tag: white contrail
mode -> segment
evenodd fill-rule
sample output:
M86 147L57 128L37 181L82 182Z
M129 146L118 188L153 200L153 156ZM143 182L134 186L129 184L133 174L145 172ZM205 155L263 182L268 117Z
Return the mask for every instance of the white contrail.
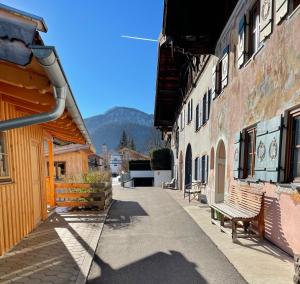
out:
M124 35L121 35L122 38L126 38L130 39L139 40L146 41L157 42L158 40L147 38L136 37Z

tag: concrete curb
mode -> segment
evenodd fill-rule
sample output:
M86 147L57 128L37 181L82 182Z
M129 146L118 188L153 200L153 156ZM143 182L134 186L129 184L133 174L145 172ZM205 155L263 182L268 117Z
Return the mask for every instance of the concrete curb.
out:
M109 206L105 211L104 221L103 221L102 225L99 229L99 231L93 238L90 243L90 252L87 252L83 262L81 266L81 270L76 280L76 284L84 284L87 282L87 278L89 274L92 264L97 247L102 233L103 229L105 223L109 212L112 206L115 202L115 200L112 200L111 204Z

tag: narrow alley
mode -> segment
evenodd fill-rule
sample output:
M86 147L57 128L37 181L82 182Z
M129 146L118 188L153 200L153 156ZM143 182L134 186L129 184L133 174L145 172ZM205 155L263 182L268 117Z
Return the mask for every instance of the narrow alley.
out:
M157 188L122 189L116 188L114 192L115 203L113 204L106 221L99 243L89 276L88 283L167 283L246 283L245 281L220 251L186 212L167 192Z

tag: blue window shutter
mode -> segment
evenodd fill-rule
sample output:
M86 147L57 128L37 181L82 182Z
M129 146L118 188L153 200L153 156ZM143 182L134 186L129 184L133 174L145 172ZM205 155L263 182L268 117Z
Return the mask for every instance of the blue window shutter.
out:
M209 90L208 93L208 101L207 99L208 103L208 108L207 115L207 119L209 119L210 115L211 101L211 90Z
M266 180L266 174L267 154L267 137L268 129L267 122L265 121L264 121L257 123L256 138L255 167L255 178L259 180L264 181Z
M195 130L198 130L199 126L199 105L197 105L196 108L195 123Z
M241 132L239 132L234 135L234 174L233 172L234 178L241 178L243 169L241 166L241 148L242 141Z
M274 182L278 182L279 180L280 173L281 169L280 169L281 147L282 125L282 118L281 116L277 116L267 122L268 126L268 132L266 141L267 143L267 158L268 156L266 167L266 181Z
M202 169L201 167L202 171L202 177L201 182L205 183L206 181L206 175L205 170L206 172L206 167L205 163L206 161L205 156L203 156L201 157Z
M194 175L194 179L197 180L198 180L198 158L196 158L194 162L195 162L195 163L194 172L195 170Z
M207 185L208 181L208 155L205 155L205 182Z

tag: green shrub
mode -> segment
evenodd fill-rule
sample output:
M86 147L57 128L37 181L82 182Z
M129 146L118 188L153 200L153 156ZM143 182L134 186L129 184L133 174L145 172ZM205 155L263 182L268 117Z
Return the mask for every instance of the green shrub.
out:
M151 166L152 170L171 170L172 157L172 153L170 149L168 148L161 148L163 149L158 149L152 150L151 154L150 152L151 160Z
M63 181L69 183L88 183L95 184L105 182L110 182L111 180L111 173L108 171L91 171L86 174L80 174L76 175L66 176Z

